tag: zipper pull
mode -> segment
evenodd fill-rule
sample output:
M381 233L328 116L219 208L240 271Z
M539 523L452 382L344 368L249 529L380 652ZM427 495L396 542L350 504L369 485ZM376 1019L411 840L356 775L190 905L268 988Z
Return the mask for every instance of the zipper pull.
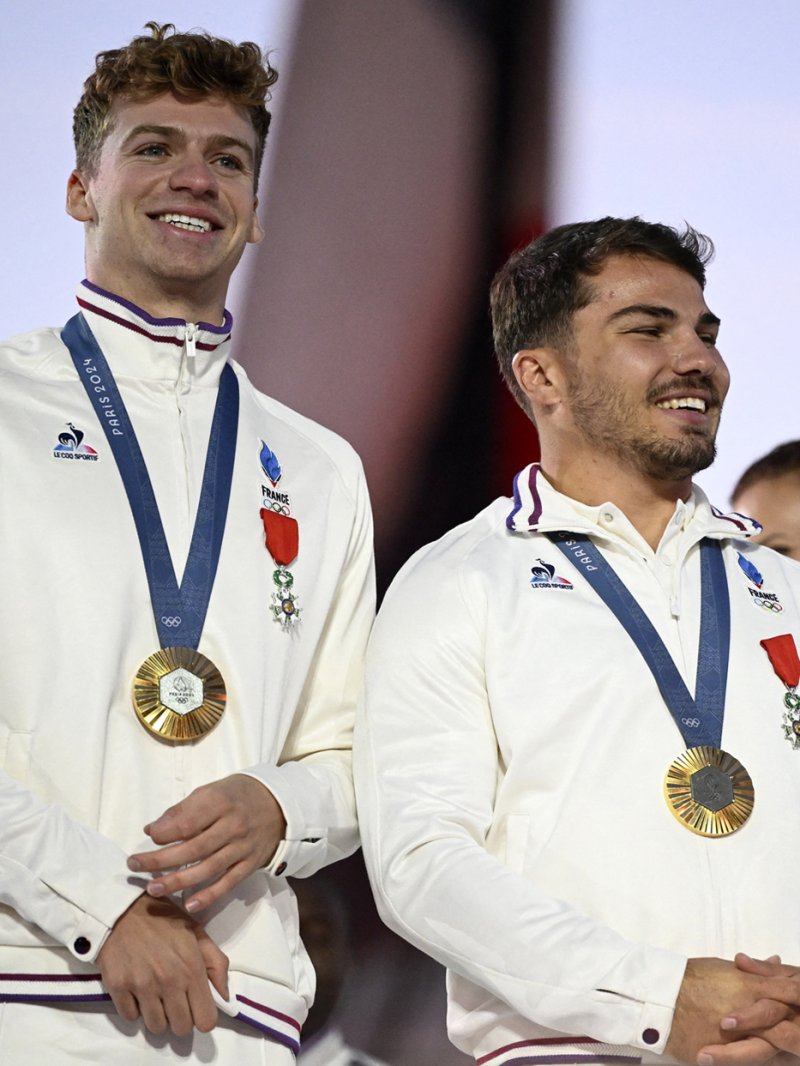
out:
M185 342L186 355L191 358L195 358L196 354L196 341L199 328L197 324L193 323L186 323Z

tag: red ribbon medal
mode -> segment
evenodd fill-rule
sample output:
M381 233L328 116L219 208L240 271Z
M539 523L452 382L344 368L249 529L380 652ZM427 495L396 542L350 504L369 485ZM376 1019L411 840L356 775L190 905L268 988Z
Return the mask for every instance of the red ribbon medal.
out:
M800 660L794 638L791 634L783 634L778 636L761 640L760 643L767 653L776 674L786 687L784 698L785 710L782 723L785 735L795 750L800 749L800 698L795 691L800 680Z
M263 507L260 512L264 528L266 546L278 567L273 574L273 580L277 588L272 594L271 610L274 618L285 630L297 624L302 610L297 604L298 595L292 591L294 578L287 568L296 558L299 548L299 526L295 519Z

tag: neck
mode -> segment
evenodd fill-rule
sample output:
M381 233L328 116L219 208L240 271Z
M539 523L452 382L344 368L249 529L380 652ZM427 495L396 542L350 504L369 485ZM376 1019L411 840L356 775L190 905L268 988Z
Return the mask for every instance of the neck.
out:
M656 480L628 468L622 468L600 456L583 457L579 463L571 462L566 458L546 455L543 448L541 468L548 480L559 492L589 506L598 506L608 501L618 506L652 549L656 549L673 514L678 499L686 501L691 493L692 483L691 477L673 481Z
M224 298L204 299L199 283L191 293L182 285L172 287L166 284L146 288L126 283L125 279L106 279L87 272L87 280L106 291L123 298L156 319L180 319L190 323L204 322L218 327L223 324L225 315Z

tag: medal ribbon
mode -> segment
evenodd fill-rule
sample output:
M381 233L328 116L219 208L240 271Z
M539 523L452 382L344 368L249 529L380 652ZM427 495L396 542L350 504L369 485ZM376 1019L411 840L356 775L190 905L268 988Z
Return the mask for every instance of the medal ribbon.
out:
M232 367L227 362L221 374L210 434L198 508L185 570L179 587L148 471L129 416L111 370L82 313L69 320L61 334L106 435L126 491L139 538L160 645L198 648L218 565L229 501L236 447L239 401L238 383Z
M794 639L791 634L784 634L778 636L761 640L760 643L767 653L776 675L788 688L795 689L800 681L800 659Z
M556 547L570 560L618 619L635 644L653 674L662 696L688 748L706 745L720 749L728 668L730 636L730 608L727 582L721 548L718 542L705 539L701 542L701 614L695 698L693 698L661 638L645 613L604 556L587 536L561 532L546 534Z
M266 545L275 562L282 567L288 567L297 556L299 544L299 529L297 521L292 518L262 507L260 514L264 526Z

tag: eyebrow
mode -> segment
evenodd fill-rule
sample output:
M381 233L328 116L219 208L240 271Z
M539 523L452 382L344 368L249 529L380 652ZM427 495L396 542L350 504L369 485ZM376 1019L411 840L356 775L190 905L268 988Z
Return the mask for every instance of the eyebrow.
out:
M673 321L677 319L677 313L671 308L665 306L641 304L634 304L620 309L609 316L608 321L610 323L625 317L635 315L644 315L663 320ZM708 310L698 318L698 325L712 325L719 326L721 322L720 318Z
M132 128L121 144L124 150L135 138L143 134L150 134L169 139L185 140L186 136L182 128L151 124L141 124ZM254 152L252 148L247 142L235 137L224 134L216 134L209 137L208 142L209 147L217 149L237 148L246 154L251 165L254 161Z

